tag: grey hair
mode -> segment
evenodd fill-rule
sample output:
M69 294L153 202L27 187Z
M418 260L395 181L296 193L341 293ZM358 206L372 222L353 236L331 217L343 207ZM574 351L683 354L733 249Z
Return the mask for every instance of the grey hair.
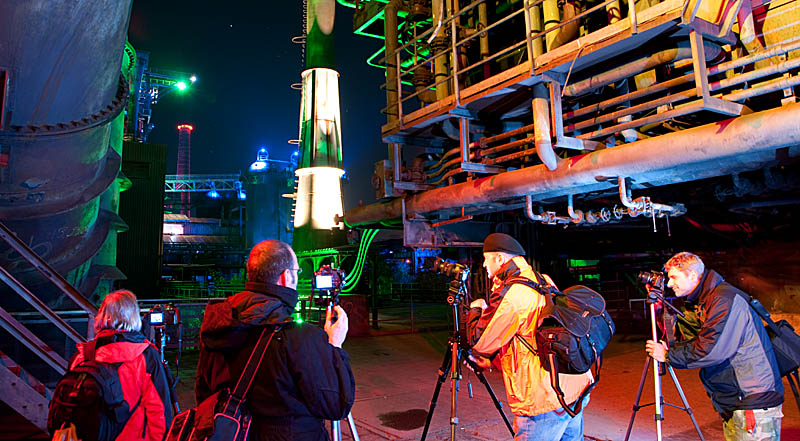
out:
M140 331L142 326L140 311L136 297L133 292L126 290L117 290L107 295L103 301L96 316L94 325L97 332L106 329L128 331Z
M671 268L675 268L685 273L688 271L692 271L697 272L698 276L702 276L705 270L704 262L695 254L688 252L680 252L669 259L665 264L665 268L668 272Z

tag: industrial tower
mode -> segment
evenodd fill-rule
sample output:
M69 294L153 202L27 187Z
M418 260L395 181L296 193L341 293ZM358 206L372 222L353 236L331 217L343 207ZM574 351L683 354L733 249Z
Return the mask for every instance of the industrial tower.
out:
M299 143L300 159L298 168L295 173L298 179L294 220L293 248L298 252L333 246L343 241L343 224L335 219L343 214L342 192L340 179L344 172L342 168L341 129L337 71L333 69L334 59L333 33L335 0L311 0L308 4L305 20L305 69L302 73L302 92L299 131Z

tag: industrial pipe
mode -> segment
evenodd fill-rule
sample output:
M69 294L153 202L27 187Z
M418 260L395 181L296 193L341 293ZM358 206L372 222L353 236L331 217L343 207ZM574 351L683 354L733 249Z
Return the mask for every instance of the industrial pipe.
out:
M584 220L584 215L583 211L579 210L575 210L573 204L573 196L570 192L568 195L568 214L572 222L576 224L581 224Z
M648 56L642 57L605 72L592 75L588 78L568 85L563 88L563 95L568 96L578 96L598 88L632 76L661 65L683 59L692 58L691 47L687 40L678 41L677 47L660 51ZM714 60L724 52L720 47L704 40L704 51L706 60Z
M776 149L800 144L800 104L795 103L710 124L576 156L561 162L556 170L552 171L541 165L501 173L488 177L422 192L405 198L406 214L410 215L483 204L490 201L505 200L527 195L541 200L576 193L584 193L609 189L608 182L596 180L597 176L629 176L638 182L658 186L723 175L738 170L755 169L776 159ZM402 212L402 201L397 199L389 202L366 205L349 211L344 215L348 225L354 226L399 218ZM794 150L790 150L790 155L796 154Z
M553 149L551 138L549 107L549 94L547 88L544 83L539 83L533 86L533 98L532 103L535 145L537 154L542 162L550 170L555 170L557 166L557 158Z
M531 195L525 195L526 209L526 216L530 219L534 221L538 221L545 222L547 221L547 217L544 213L537 215L533 213L532 204L532 199Z
M556 31L551 33L556 34L548 45L548 51L553 50L575 39L578 35L580 20L572 20L578 13L578 6L573 2L569 1L565 1L563 7L562 20L567 23Z
M567 120L616 106L626 101L635 100L654 93L665 91L694 80L694 73L687 74L641 89L594 104L564 113L562 119ZM767 50L709 67L707 75L710 76L734 69L795 50L800 49L800 40L791 43L779 45ZM710 89L715 90L723 86L719 82L709 82ZM759 71L766 69L781 68L774 65L760 69ZM782 62L778 66L792 62L793 59ZM749 73L738 75L732 78L740 78ZM788 69L784 65L782 69Z

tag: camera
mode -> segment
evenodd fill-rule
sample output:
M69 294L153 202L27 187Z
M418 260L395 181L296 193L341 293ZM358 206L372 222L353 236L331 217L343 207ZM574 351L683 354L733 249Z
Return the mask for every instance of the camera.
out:
M339 295L344 285L345 273L341 269L333 268L329 265L322 265L317 272L314 273L312 279L312 296L314 304L318 306L326 306L330 304L339 304Z
M651 289L656 290L660 293L663 293L665 285L666 276L663 272L659 271L643 271L638 274L637 280L644 285L649 285Z
M470 270L466 265L460 264L437 257L433 263L432 269L437 273L462 282L465 282L468 278Z

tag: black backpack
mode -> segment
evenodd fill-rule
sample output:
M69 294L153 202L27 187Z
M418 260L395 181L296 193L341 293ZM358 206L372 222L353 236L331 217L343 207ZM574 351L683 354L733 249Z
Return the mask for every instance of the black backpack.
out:
M599 373L602 362L602 352L609 342L615 331L615 325L606 310L605 300L599 293L587 287L580 285L569 287L562 292L549 285L540 285L526 278L519 277L507 280L506 285L523 284L546 296L546 304L539 318L535 334L537 350L519 334L515 335L528 349L539 357L542 367L549 371L552 386L562 407L573 417L581 411L583 399L599 381ZM558 374L581 374L590 370L595 363L597 367L594 373L595 381L582 392L573 409L566 403L564 394L560 387ZM540 274L536 273L538 280L545 280Z
M131 409L124 399L118 369L122 363L109 363L95 361L96 339L84 345L84 360L65 374L57 384L50 402L47 423L48 432L52 433L73 423L76 427L78 437L84 441L114 441L138 406L139 402Z

